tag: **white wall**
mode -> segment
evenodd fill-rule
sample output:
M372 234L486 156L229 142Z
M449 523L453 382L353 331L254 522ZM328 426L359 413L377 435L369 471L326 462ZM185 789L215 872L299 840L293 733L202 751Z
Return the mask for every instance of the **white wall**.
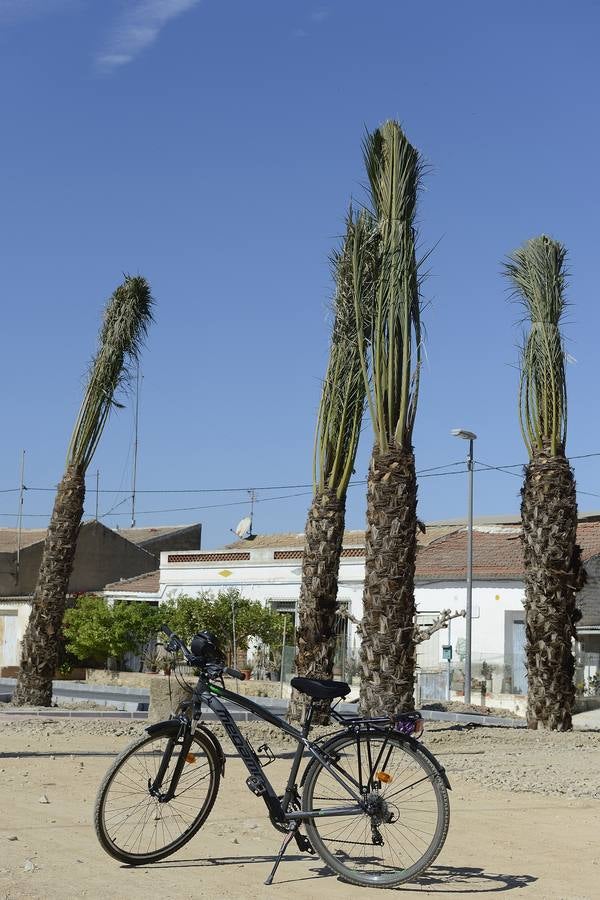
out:
M505 611L523 612L524 587L521 582L511 581L488 582L474 582L472 596L472 657L475 662L486 661L491 664L496 657L504 656L505 624ZM419 611L444 609L461 610L466 608L466 586L456 582L437 582L426 585L418 584L416 590L417 607ZM450 640L447 628L440 632L440 639L443 644L451 643L456 657L457 642L466 636L466 622L464 617L452 620L450 624Z
M20 664L21 642L26 629L32 606L28 602L21 600L12 600L4 597L0 602L0 667L7 666L16 666Z
M301 580L301 561L273 560L273 550L251 550L251 561L233 562L168 562L168 553L161 553L160 596L164 597L198 593L203 590L219 590L229 587L237 588L247 597L265 602L269 600L298 600ZM518 581L474 582L472 635L473 661L479 662L485 659L490 663L504 655L505 625L505 612L523 610L524 585ZM415 594L420 621L432 620L444 608L463 610L466 605L466 585L459 582L417 582ZM364 560L360 558L347 558L340 561L338 600L349 602L352 614L359 620L362 616L362 600L364 573ZM457 643L465 634L465 618L458 618L451 621L449 638L448 629L442 630L420 648L420 665L432 665L442 660L442 646L450 642L453 646L455 660ZM349 625L349 642L352 647L356 631L355 626Z

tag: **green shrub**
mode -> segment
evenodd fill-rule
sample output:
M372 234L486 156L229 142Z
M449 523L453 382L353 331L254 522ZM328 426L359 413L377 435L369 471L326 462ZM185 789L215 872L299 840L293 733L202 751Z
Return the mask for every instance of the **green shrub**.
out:
M232 632L233 620L233 607L235 611L236 644L238 649L247 650L250 639L256 639L266 644L276 646L282 641L283 616L260 602L243 597L239 591L233 588L218 592L216 596L208 590L194 597L184 595L170 599L160 607L159 617L188 644L196 633L206 630L212 632L216 637L220 647L227 656L231 658L233 646Z
M160 619L158 609L145 603L116 601L111 606L105 598L94 595L85 595L77 598L74 607L65 612L63 629L66 640L66 649L80 660L92 657L106 660L111 656L120 661L127 652L139 653L148 641L156 635Z

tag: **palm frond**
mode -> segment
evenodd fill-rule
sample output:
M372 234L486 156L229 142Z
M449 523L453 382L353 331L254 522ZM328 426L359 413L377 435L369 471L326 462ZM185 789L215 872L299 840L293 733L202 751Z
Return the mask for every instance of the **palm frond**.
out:
M314 458L314 489L335 491L340 500L345 494L353 469L365 405L365 384L360 361L364 356L365 333L357 333L353 271L353 258L358 255L364 268L364 278L360 298L364 328L370 330L374 259L374 226L367 213L361 212L356 218L351 208L347 218L345 238L342 247L332 255L332 267L335 279L334 317L328 366L323 385L317 423Z
M420 154L410 143L397 122L389 120L373 133L366 136L363 147L374 215L378 231L378 274L374 300L372 327L368 342L370 381L367 388L375 438L380 450L384 453L391 444L399 448L411 446L418 397L422 348L421 310L419 270L416 254L416 234L415 221L416 205L423 169Z
M75 464L87 468L93 456L111 409L120 405L115 397L116 392L127 385L140 354L148 328L152 320L153 300L147 280L140 276L126 276L124 282L115 290L106 307L99 337L99 349L91 363L85 393L71 438L67 455L67 465Z
M523 340L520 362L519 404L521 429L531 459L540 450L554 455L564 453L567 424L567 402L564 341L561 331L561 322L566 306L565 294L567 274L565 265L567 253L565 246L544 234L526 242L511 254L505 266L505 273L514 287L514 295L525 309L525 320L530 327Z

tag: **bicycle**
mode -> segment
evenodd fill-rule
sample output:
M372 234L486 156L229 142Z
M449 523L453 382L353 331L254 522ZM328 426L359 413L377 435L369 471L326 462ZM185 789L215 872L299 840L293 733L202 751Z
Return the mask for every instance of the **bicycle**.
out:
M444 768L417 739L423 726L418 714L369 718L343 714L333 706L329 714L341 729L311 742L309 734L316 701L339 701L351 691L345 682L300 678L292 678L292 685L311 699L300 731L253 700L224 688L224 674L243 680L243 674L226 666L214 636L204 631L194 637L189 650L177 635L164 626L168 652L179 653L199 674L192 696L171 719L146 727L146 734L124 749L107 773L99 789L94 816L97 835L104 849L115 858L131 865L146 865L170 855L187 843L205 822L213 806L225 768L225 755L218 739L201 720L203 703L215 713L249 772L246 785L265 802L272 825L285 836L265 884L270 884L292 838L302 852L317 853L327 867L349 884L389 888L413 879L430 865L443 847L449 824L449 784ZM278 795L263 771L276 757L265 743L255 750L243 735L222 700L229 700L296 739L297 746L283 795ZM311 757L298 783L298 776L304 752Z

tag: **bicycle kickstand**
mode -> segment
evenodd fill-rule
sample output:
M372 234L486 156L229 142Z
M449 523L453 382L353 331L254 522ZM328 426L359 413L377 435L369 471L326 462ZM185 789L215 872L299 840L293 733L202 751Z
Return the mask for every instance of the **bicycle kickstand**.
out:
M289 844L294 837L295 833L295 830L291 830L286 834L272 869L264 884L267 885L271 885L273 881L274 876L279 865Z

